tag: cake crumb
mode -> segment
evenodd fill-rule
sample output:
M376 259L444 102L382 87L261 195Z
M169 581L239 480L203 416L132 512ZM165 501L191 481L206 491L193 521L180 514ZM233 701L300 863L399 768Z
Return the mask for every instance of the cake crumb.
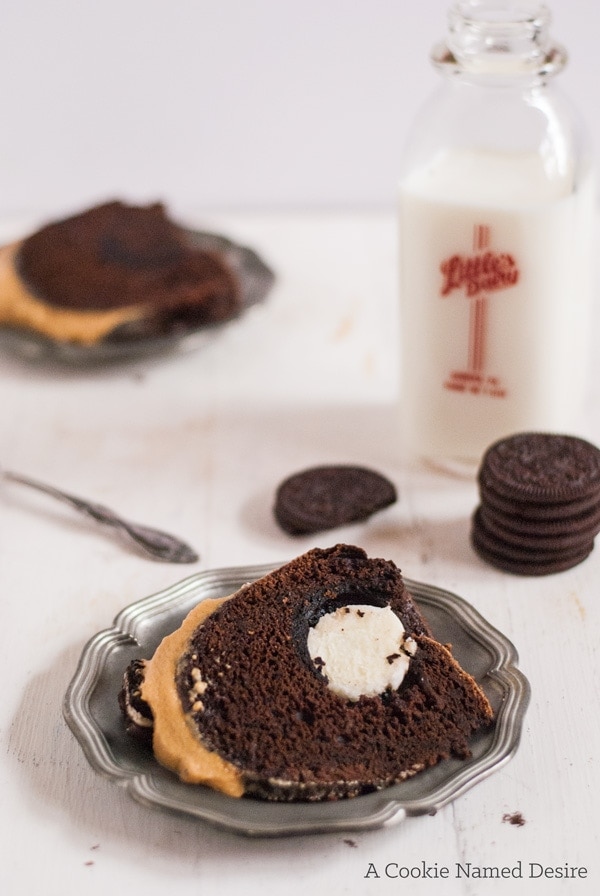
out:
M350 847L355 848L357 848L357 842L351 839L344 839L344 843Z
M517 811L513 813L505 813L502 818L502 822L507 822L515 826L522 826L526 823L522 813Z

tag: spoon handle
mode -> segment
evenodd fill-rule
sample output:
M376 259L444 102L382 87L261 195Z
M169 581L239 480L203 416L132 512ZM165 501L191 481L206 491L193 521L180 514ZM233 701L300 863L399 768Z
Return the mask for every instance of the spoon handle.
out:
M109 508L97 503L80 498L51 486L17 473L2 470L3 479L33 488L59 500L98 522L110 526L123 532L149 555L166 562L181 563L195 563L199 558L195 551L183 541L169 534L153 528L125 520Z

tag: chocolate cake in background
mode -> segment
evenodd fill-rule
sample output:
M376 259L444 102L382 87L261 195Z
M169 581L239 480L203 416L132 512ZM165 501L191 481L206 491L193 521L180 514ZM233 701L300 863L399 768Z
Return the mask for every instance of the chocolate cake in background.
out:
M114 200L59 221L51 222L24 239L0 250L0 322L37 331L54 340L90 344L103 340L161 337L223 322L237 316L244 306L238 277L222 251L199 248L193 234L169 219L162 203L138 207Z
M225 599L201 601L178 630L164 639L150 660L132 663L126 671L120 701L129 731L137 719L145 729L152 718L155 757L188 783L205 784L233 796L250 796L279 801L314 801L352 797L397 783L451 756L469 757L469 738L492 719L492 710L480 687L454 660L449 649L433 639L427 623L405 587L400 571L392 562L370 558L358 547L339 545L326 550L314 549ZM137 695L135 706L127 694Z

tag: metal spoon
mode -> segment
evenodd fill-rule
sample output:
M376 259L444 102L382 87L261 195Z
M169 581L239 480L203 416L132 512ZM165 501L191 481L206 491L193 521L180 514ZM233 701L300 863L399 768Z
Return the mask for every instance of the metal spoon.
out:
M85 500L20 474L0 469L0 476L5 480L21 484L45 493L69 505L94 520L122 531L149 555L162 561L176 563L195 563L199 558L195 551L185 543L170 534L149 527L124 520L110 509L100 504Z

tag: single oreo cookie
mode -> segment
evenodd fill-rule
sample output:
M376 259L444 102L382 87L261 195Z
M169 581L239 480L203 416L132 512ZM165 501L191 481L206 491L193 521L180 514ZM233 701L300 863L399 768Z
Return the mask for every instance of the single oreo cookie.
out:
M587 558L593 549L594 545L593 539L576 550L564 552L550 552L524 551L519 557L518 552L512 552L496 540L479 524L475 517L471 531L471 539L474 549L483 560L503 571L518 575L535 576L549 575L567 570L577 565Z
M310 468L292 475L280 484L276 493L274 509L275 518L283 530L292 535L316 533L366 519L376 512L397 501L397 493L393 484L384 476L368 468L348 465L330 465Z
M488 448L482 459L479 476L480 484L492 487L495 493L507 499L545 504L559 504L587 499L595 496L600 499L600 449L585 440L575 436L535 432L525 432L501 439Z

